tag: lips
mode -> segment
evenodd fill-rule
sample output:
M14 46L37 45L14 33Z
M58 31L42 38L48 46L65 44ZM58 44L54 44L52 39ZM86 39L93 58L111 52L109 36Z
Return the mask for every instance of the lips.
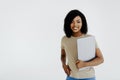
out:
M77 27L72 28L75 30L79 28Z

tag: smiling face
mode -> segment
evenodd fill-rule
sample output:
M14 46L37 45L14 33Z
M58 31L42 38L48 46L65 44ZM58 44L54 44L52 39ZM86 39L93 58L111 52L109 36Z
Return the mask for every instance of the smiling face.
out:
M70 27L74 34L75 33L82 33L80 32L82 25L82 18L81 20L80 16L76 16L73 20L70 25Z

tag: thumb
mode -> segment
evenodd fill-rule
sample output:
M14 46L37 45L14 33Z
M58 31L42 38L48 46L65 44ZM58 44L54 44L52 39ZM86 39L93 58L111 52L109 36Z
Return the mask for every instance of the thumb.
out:
M77 64L81 61L79 60L77 60L76 63Z

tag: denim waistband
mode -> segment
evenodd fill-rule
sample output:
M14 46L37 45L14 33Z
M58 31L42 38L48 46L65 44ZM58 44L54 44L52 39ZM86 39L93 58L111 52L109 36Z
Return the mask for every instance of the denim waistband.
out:
M89 78L79 78L81 79L70 77L71 76L67 76L66 80L96 80L95 77Z

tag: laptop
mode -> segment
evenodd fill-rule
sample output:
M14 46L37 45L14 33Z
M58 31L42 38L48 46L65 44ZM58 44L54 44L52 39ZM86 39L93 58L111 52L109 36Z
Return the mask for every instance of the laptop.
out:
M78 55L78 59L83 61L87 61L92 60L95 56L95 37L93 36L89 36L87 37L81 38L77 40L77 45ZM88 68L91 68L89 67L85 67L80 69L81 70Z

